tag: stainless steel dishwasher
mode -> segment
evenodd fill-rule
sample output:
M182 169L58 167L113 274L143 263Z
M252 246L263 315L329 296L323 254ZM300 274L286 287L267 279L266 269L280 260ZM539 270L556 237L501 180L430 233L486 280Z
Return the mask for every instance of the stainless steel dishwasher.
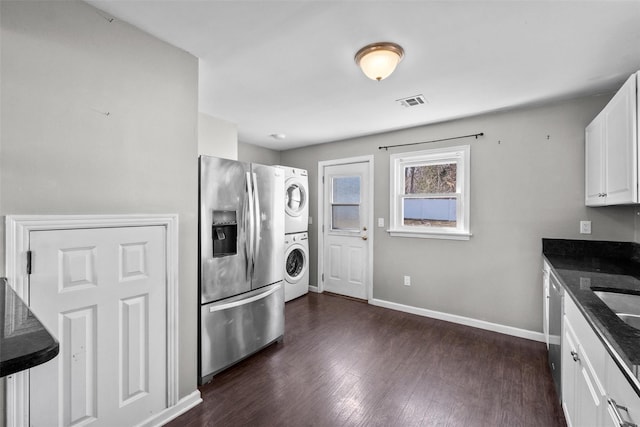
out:
M550 273L549 288L549 363L558 398L561 399L561 354L563 305L564 291L553 273Z

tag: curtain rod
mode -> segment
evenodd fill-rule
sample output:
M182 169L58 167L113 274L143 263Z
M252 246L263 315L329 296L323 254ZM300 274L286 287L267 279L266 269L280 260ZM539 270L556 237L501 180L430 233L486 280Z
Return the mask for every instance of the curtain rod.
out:
M446 138L428 141L400 144L385 146L379 146L378 149L380 150L385 149L387 152L389 148L408 146L437 142L459 139L471 137L478 139L479 136L483 136L485 134L482 132L480 133L472 134L461 136Z

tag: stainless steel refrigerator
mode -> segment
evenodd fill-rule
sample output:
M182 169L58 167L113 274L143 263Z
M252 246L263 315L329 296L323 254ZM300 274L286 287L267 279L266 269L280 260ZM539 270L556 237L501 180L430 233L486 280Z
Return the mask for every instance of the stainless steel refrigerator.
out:
M200 297L198 370L200 384L208 383L215 374L283 337L284 331L284 286L283 282L284 248L284 172L279 168L251 163L245 163L201 155L199 167L199 230L199 257L200 261L199 282Z

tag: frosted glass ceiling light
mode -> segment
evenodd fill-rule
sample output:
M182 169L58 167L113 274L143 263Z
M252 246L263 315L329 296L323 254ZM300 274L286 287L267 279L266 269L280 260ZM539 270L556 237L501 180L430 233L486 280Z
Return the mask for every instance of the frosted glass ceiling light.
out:
M380 42L367 45L359 50L355 56L355 61L360 67L366 76L373 80L381 81L390 75L395 69L398 63L403 59L404 51L402 47L397 44L389 42Z

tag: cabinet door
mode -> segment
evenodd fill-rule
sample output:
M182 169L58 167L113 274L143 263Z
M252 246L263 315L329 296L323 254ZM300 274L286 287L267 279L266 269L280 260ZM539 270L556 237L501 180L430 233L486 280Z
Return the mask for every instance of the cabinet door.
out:
M604 388L588 355L580 341L568 317L564 316L564 323L562 358L562 386L563 404L568 426L597 426L602 425L603 416L606 404L606 394Z
M606 205L634 203L638 202L637 177L638 169L636 123L637 118L636 105L636 75L633 74L607 105L603 111L604 115L604 135L606 151L605 155L606 163L605 169L606 197Z
M604 132L604 114L599 114L587 127L585 131L585 204L588 206L597 206L605 204L605 165Z
M577 411L576 406L576 387L577 365L574 356L577 357L577 352L578 348L575 336L565 316L564 319L561 351L562 351L561 373L562 401L562 405L567 423L569 427L578 425L576 422L575 415Z
M547 346L547 349L549 349L549 297L550 299L549 290L549 283L550 267L546 261L543 261L543 331L545 338L545 342Z
M605 403L608 413L605 417L605 425L620 426L620 421L632 423L636 424L640 423L640 399L624 376L620 369L611 357L608 355L606 365L606 387L609 401Z
M579 359L577 363L576 388L576 407L577 411L575 415L576 425L580 426L597 425L602 425L602 416L606 403L605 393L603 388L595 374L587 355L583 351L579 351Z

